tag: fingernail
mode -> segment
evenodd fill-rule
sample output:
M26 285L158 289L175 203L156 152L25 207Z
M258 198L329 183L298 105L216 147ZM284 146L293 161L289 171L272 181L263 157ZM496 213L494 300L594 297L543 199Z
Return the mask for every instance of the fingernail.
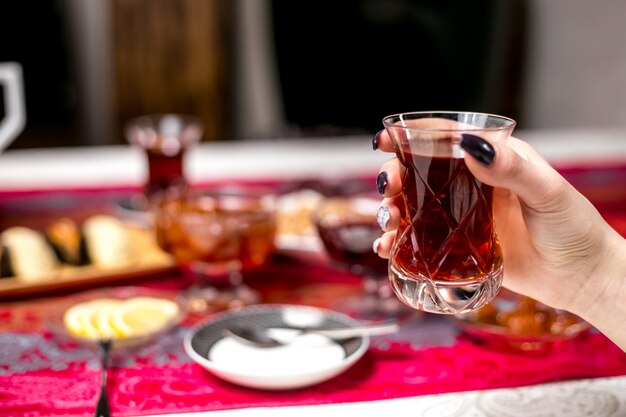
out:
M388 175L386 171L381 171L383 172L380 172L376 180L376 185L378 192L382 195L384 195L385 190L388 183Z
M376 215L377 222L381 229L385 230L390 219L390 208L387 206L382 206L378 209L377 213L377 217Z
M372 146L373 150L377 150L378 148L378 142L381 134L383 130L379 130L374 136L372 140Z
M486 166L491 165L495 156L495 151L492 145L480 137L472 134L462 134L460 144L461 148L463 149L482 164Z
M377 254L378 254L378 251L381 240L381 238L378 238L374 240L372 247L374 253Z

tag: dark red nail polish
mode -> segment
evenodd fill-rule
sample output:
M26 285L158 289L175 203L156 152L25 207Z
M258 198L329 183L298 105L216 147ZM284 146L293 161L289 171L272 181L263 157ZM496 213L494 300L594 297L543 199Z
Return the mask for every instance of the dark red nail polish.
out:
M376 185L378 192L382 195L384 195L385 190L388 183L388 175L386 171L381 171L383 172L380 172L376 180Z
M463 149L482 164L486 166L491 165L495 156L495 150L492 145L485 140L478 136L470 134L462 134L460 145L462 149Z
M383 131L384 130L379 130L374 136L372 140L372 146L373 150L377 150L378 148L378 143L380 136Z

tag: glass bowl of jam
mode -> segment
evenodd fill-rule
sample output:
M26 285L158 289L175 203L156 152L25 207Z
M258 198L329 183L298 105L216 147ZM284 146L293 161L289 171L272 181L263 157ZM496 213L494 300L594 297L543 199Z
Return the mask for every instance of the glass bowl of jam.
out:
M558 342L575 338L583 334L591 327L588 323L572 313L547 306L529 297L519 295L502 288L498 295L489 303L483 307L474 311L456 316L457 322L463 334L478 343L492 347L525 351L541 351L549 348Z

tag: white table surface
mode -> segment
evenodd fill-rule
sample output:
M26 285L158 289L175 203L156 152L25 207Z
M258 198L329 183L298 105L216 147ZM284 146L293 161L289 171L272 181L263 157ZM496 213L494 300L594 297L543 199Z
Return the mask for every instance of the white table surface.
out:
M314 177L329 178L346 175L376 174L380 164L391 156L371 150L371 138L356 137L347 139L334 139L287 140L203 143L189 151L185 167L185 173L190 182L230 179L253 178L307 178ZM147 176L147 166L141 150L128 146L111 146L78 148L36 149L8 151L0 156L0 190L54 187L140 185Z
M189 414L184 416L240 417L344 415L367 416L551 416L626 416L626 376L621 377L589 379L545 384L509 389L499 389L424 396L360 403L271 408L257 408ZM371 151L371 137L205 143L190 152L186 170L190 182L228 179L257 178L338 178L356 175L376 175L380 166L390 155ZM106 147L18 150L8 151L0 156L0 191L55 188L141 185L148 172L141 152L129 146L106 146ZM613 162L626 162L626 130L612 129L578 129L570 130L518 131L516 136L530 142L550 161L561 166L585 161L594 163Z
M256 178L339 178L343 176L377 174L380 166L390 155L371 150L371 137L338 138L294 139L204 143L190 151L185 169L187 177L193 182L227 179ZM139 186L147 176L147 168L144 157L139 149L124 145L95 147L10 150L0 155L0 191L36 188L111 186ZM532 143L546 158L560 165L574 163L583 159L587 161L626 161L626 130L577 129L579 130L520 131L517 136Z

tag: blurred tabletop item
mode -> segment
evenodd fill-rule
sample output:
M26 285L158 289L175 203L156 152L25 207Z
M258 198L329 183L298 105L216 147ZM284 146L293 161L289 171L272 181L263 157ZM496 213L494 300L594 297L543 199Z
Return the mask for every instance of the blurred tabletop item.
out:
M203 133L203 126L201 121L195 116L175 114L159 114L157 115L146 115L131 119L126 123L124 131L128 142L144 151L148 168L148 178L144 187L144 192L147 198L170 187L187 185L184 173L185 156L189 148L195 145L201 140Z
M130 350L112 350L108 377L109 397L113 416L304 416L356 414L367 416L390 414L401 416L433 415L456 416L499 415L626 415L626 354L593 328L584 329L576 337L559 339L533 350L496 346L471 336L454 317L426 315L417 320L402 322L399 332L373 337L366 353L344 373L318 384L293 390L268 390L247 388L223 381L198 365L186 354L182 344L186 334L208 317L189 313L175 326L149 344ZM290 216L285 236L276 236L277 253L253 275L246 276L246 284L260 293L261 303L301 305L330 308L339 300L361 293L362 278L332 265L305 219L293 219L297 212L307 215L319 194L333 195L347 181L373 185L381 163L391 156L371 151L371 136L342 139L282 140L199 144L189 151L189 183L196 187L241 183L270 186L283 195L282 206ZM58 334L46 324L50 314L87 289L132 286L179 296L193 281L159 249L149 233L132 237L141 240L140 247L151 247L155 267L126 275L132 262L123 254L99 253L102 257L116 260L90 280L82 276L65 285L19 284L24 291L0 294L0 416L93 416L100 385L100 362L95 347ZM70 237L59 239L76 256L76 242L99 240L116 243L118 249L132 246L128 236L150 223L136 225L118 210L118 202L141 191L148 171L140 149L127 146L95 148L12 150L0 155L0 228L21 227L18 235L45 247L46 240L22 229L40 231L61 213L72 218L74 224L62 222ZM626 234L626 131L572 131L518 132L514 135L529 140L593 203L620 234ZM64 265L79 271L94 271L94 256L85 258L83 265ZM300 206L293 196L302 196L305 201ZM112 234L101 235L101 226Z
M22 132L26 122L26 117L22 76L22 69L21 65L15 62L9 62L7 63L0 63L0 85L3 96L4 110L3 118L0 122L0 152L9 146L14 139Z

